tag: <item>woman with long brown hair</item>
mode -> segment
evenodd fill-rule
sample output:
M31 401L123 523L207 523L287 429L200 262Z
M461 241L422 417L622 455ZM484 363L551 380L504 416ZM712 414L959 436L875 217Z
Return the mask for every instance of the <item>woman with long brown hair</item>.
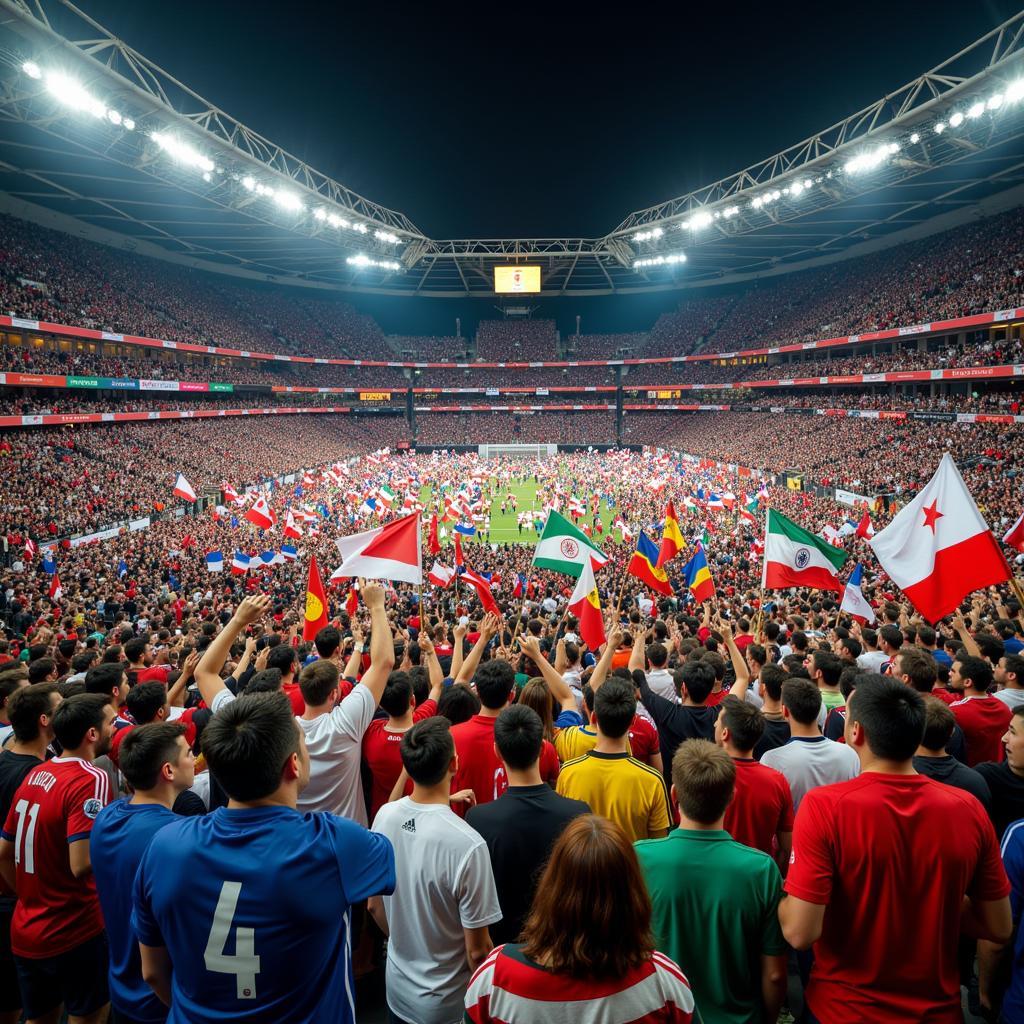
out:
M475 1024L534 1024L538 1021L569 1022L565 1004L572 1004L571 1024L621 1024L632 1021L690 1024L695 1004L686 978L675 962L654 950L650 928L651 906L634 850L620 826L597 815L583 815L568 825L555 845L537 891L519 943L496 947L473 976L466 997L467 1019Z

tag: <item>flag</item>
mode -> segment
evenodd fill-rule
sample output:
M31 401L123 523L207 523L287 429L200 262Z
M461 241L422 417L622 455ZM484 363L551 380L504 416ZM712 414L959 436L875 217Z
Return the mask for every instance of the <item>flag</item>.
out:
M276 564L282 563L286 560L282 556L272 551L267 551L260 554L259 558L261 565L256 567L269 568Z
M436 513L432 515L429 529L428 544L428 550L431 555L436 555L440 553L441 548L438 530L438 518Z
M695 602L699 604L714 597L715 589L708 565L703 546L698 545L694 554L681 570L685 584L690 591Z
M395 500L395 493L386 485L382 485L379 489L378 496L386 507L391 508Z
M525 574L521 573L516 573L516 582L513 589L513 596L518 598L523 596L525 590L527 585L527 578Z
M128 574L128 566L124 559L120 559L118 565L118 577L122 579ZM45 570L45 561L43 564Z
M736 495L730 491L725 491L721 496L721 500L726 509L731 511L734 507L736 503Z
M356 613L358 609L358 588L354 581L349 591L344 608L351 619Z
M290 507L287 511L285 526L283 530L283 536L287 538L300 539L302 535L301 530L298 525Z
M375 512L377 507L375 498L369 497L364 499L359 509L359 513L363 518L367 518Z
M685 547L685 542L682 536L673 503L669 501L666 509L660 549L655 568L660 568L682 551Z
M840 611L850 612L853 617L865 623L874 622L876 617L874 611L869 603L863 595L861 588L863 569L862 564L857 564L846 585L840 607Z
M870 519L869 512L865 510L855 532L858 537L869 540L875 535L875 531Z
M168 573L168 586L171 591L177 592L180 588L180 584L178 579L170 570Z
M581 568L581 572L568 604L568 610L578 619L580 636L591 650L595 651L606 642L604 627L601 612L601 606L592 564L591 560L586 560Z
M173 490L173 494L187 501L194 502L197 500L197 494L182 473L178 473L176 481Z
M26 556L30 561L37 549L37 544L30 538L26 538L24 546L24 551Z
M473 586L485 611L500 616L501 611L492 594L490 584L487 578L467 567L460 577L460 580Z
M725 504L722 498L717 494L712 492L708 496L706 503L706 507L710 509L721 509L725 508Z
M766 514L765 551L762 575L762 588L777 589L799 586L842 592L838 574L848 556L846 551L835 547L823 539L803 529L786 517L770 508Z
M250 557L244 553L236 551L233 557L231 568L232 574L241 575L248 571L250 564Z
M843 547L841 534L839 530L828 524L820 531L819 535L829 543L835 547Z
M609 559L584 533L555 511L550 510L542 534L536 546L532 564L578 578L589 557L595 568L601 568Z
M476 533L476 529L475 525L465 523L461 522L457 522L453 529L456 534L460 534L464 536L474 536Z
M245 513L244 518L258 527L265 530L272 528L276 522L276 518L265 497L260 495L249 510Z
M231 484L225 481L222 485L222 493L225 499L232 502L238 502L240 499L238 494Z
M638 540L636 549L627 567L627 573L639 579L658 592L667 596L671 596L673 592L665 570L657 567L658 555L658 547L641 530Z
M50 599L56 602L61 600L62 596L62 585L56 572L53 576L49 590L49 595Z
M279 550L285 561L293 561L297 559L297 549L292 545L285 545L283 544Z
M222 553L218 551L212 551L206 554L205 559L207 568L209 573L222 572L224 568L224 561Z
M331 579L353 576L401 581L417 584L422 583L421 518L419 513L398 519L382 527L336 539L336 544L342 557L342 565L332 574Z
M883 569L925 618L933 623L955 609L964 596L982 588L1011 579L1011 572L999 546L977 508L951 456L945 453L933 478L895 517L892 522L869 541Z
M1024 513L1023 513L1003 537L1003 543L1019 551L1024 551Z
M302 640L311 642L315 637L318 631L328 625L327 600L315 556L311 556L307 585Z
M465 563L461 545L461 536L457 533L453 534L454 543L455 561L456 571L460 570L464 567Z
M434 564L428 572L427 577L428 581L435 586L443 588L448 586L456 574L454 569L442 565L435 560Z
M41 564L41 568L48 574L52 575L56 573L56 562L51 551L47 550L44 554ZM122 560L121 564L124 564Z

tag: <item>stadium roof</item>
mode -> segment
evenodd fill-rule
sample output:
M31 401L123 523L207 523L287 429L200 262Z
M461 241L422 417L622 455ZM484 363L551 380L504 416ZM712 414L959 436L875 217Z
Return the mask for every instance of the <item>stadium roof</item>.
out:
M713 184L629 215L600 238L435 239L427 237L410 217L362 197L243 125L63 0L0 0L0 187L8 210L140 252L225 273L331 289L458 298L493 295L493 268L500 264L539 264L545 295L598 295L724 284L827 262L964 221L1003 196L1017 198L1024 174L1024 11L899 90L794 146Z

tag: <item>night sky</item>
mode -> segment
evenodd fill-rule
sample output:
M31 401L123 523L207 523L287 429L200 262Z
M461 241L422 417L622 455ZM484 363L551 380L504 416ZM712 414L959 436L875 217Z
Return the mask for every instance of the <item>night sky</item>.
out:
M616 5L596 16L597 4L319 4L177 0L173 3L78 0L83 10L209 100L316 167L369 198L403 212L433 238L602 235L630 212L707 184L819 131L935 65L1010 16L1018 5L994 0L964 2L753 5Z

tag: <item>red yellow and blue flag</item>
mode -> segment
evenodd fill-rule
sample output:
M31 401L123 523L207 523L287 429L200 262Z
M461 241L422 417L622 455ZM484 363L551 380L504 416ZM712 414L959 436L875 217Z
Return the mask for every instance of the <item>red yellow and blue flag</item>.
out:
M659 551L656 545L641 531L638 538L636 550L627 568L629 574L639 579L656 591L667 596L671 596L673 592L665 570L657 567Z
M694 554L681 571L683 578L695 601L699 604L714 597L715 589L703 547L699 543Z

